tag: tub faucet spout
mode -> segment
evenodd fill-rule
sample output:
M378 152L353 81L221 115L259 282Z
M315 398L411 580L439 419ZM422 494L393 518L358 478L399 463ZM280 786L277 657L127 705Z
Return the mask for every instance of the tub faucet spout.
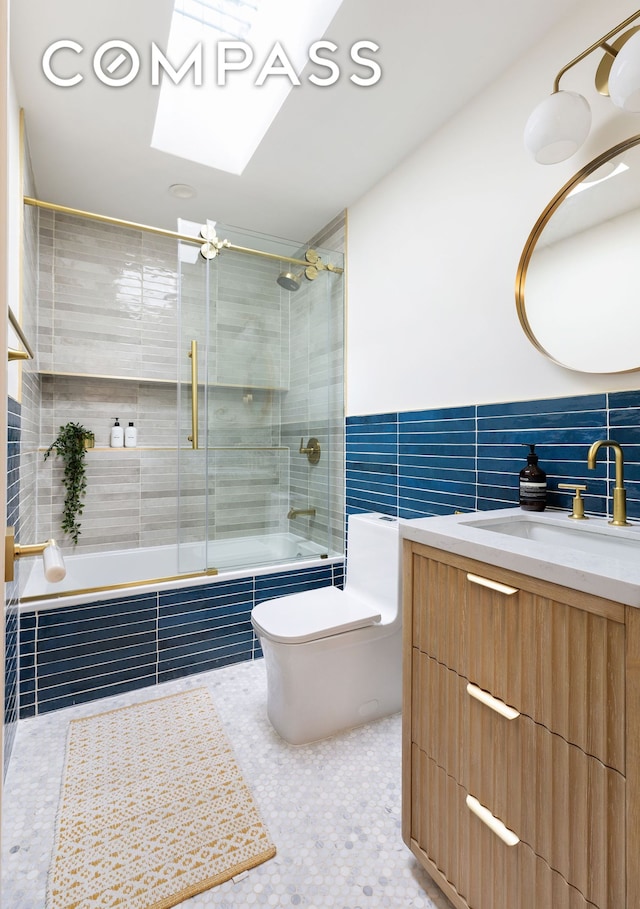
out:
M613 440L608 439L596 441L591 446L588 453L587 463L589 469L595 469L597 453L601 447L611 447L615 454L615 483L613 493L613 518L608 523L617 526L625 526L629 524L626 518L626 492L624 486L624 473L623 452L621 446Z
M297 518L299 516L309 515L310 516L316 516L316 508L302 509L296 509L292 507L288 512L287 517L289 520Z

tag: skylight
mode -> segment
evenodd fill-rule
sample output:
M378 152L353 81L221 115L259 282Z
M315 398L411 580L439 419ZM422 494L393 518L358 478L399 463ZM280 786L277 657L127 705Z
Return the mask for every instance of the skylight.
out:
M343 0L230 0L176 0L165 56L174 73L164 66L151 145L157 149L189 160L238 175L242 173L281 107L306 63L309 46L322 37Z

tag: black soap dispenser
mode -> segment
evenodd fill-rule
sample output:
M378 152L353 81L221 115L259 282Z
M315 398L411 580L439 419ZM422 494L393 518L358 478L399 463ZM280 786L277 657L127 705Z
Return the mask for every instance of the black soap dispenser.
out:
M538 465L538 457L535 452L535 444L528 444L530 451L527 457L527 466L520 471L519 478L519 503L522 510L539 512L544 511L546 504L546 495L547 489L546 474Z

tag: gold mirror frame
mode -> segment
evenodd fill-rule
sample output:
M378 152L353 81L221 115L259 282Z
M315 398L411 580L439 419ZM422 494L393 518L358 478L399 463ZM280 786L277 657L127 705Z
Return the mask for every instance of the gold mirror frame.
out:
M619 374L633 372L640 369L640 344L638 356L638 365L618 370L589 370L570 365L551 354L536 337L528 318L525 303L525 284L532 255L543 231L554 214L573 189L587 177L609 161L628 150L640 145L640 135L636 135L605 151L582 168L563 186L546 207L536 222L525 244L517 270L515 292L517 314L524 333L535 348L553 362L572 371L602 374Z

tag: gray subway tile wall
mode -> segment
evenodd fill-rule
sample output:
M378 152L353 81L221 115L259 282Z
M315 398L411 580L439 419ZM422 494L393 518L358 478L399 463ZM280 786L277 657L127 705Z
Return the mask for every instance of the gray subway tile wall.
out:
M337 275L325 275L301 288L299 300L276 285L279 264L246 254L229 253L209 265L197 254L191 263L172 240L64 214L42 211L29 224L30 242L38 251L38 362L23 418L41 416L41 434L32 451L33 491L23 501L23 518L38 522L36 533L50 536L56 531L62 504L61 467L54 457L45 463L41 455L65 422L80 422L95 433L97 448L108 447L110 429L116 416L124 426L131 419L139 430L137 452L90 451L87 456L89 483L79 542L74 552L90 552L176 542L170 521L179 513L180 539L201 537L205 524L222 538L241 534L252 522L256 532L288 529L282 491L297 499L298 487L289 490L297 463L297 446L291 450L292 469L284 463L294 433L324 433L326 456L304 493L319 500L318 517L310 532L318 542L341 541L344 533L343 496L343 420L329 419L327 407L342 417L343 335L342 283ZM191 434L191 364L187 354L191 338L200 339L199 427L220 474L208 476L186 439ZM343 215L326 232L327 241L344 242ZM234 243L259 246L251 232L234 230ZM304 352L304 370L290 364L291 351ZM257 459L227 452L230 448L258 449ZM176 482L171 495L170 474L180 469L180 502ZM272 504L279 499L283 505L277 519ZM234 489L243 491L233 509ZM327 257L342 264L340 252ZM203 352L207 338L211 342L208 356Z

